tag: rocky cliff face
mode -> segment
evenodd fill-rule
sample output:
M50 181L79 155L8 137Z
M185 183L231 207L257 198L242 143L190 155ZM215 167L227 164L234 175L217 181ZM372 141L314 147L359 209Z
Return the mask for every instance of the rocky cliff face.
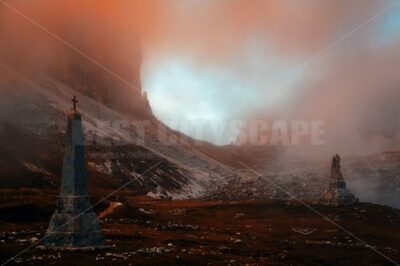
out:
M152 112L147 100L146 94L142 91L140 79L141 56L139 52L130 54L126 58L116 55L114 56L112 50L108 51L107 62L103 63L101 59L93 56L90 48L81 51L93 59L89 59L74 51L60 48L57 63L53 63L49 65L47 72L51 77L57 80L79 92L115 110L134 117L145 118L152 118ZM133 52L136 49L132 48Z
M132 27L126 27L126 23L112 20L104 21L105 17L96 13L84 14L79 6L79 11L85 23L75 21L70 16L81 17L72 10L61 11L60 18L48 16L33 8L29 9L36 14L35 19L39 19L41 24L59 38L44 33L11 12L5 12L2 21L7 22L7 27L0 27L0 35L3 40L0 44L0 136L0 185L6 188L49 188L58 189L60 180L62 157L64 146L67 115L71 107L70 98L75 94L79 99L78 107L83 116L83 125L87 150L90 188L97 190L113 189L134 178L129 188L130 192L140 194L150 194L156 197L199 197L204 195L213 176L221 177L226 170L223 166L217 174L209 169L217 168L220 164L206 156L197 150L181 144L170 146L161 140L158 133L160 127L166 135L177 137L177 133L170 130L158 121L153 115L146 94L142 91L140 79L141 55L140 44ZM139 174L160 161L164 162L155 171L143 177ZM55 12L60 11L62 6L55 5ZM193 140L182 135L187 143Z

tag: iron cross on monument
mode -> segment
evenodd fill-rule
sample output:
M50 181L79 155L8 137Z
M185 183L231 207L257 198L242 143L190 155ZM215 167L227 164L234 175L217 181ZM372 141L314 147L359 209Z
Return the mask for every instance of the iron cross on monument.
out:
M76 105L79 101L77 99L75 95L74 95L72 99L71 100L73 103L73 110L76 111Z

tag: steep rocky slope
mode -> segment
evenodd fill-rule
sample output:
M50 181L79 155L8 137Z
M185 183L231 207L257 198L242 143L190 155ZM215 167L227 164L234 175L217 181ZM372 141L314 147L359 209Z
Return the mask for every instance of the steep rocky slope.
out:
M126 112L105 104L95 97L73 88L53 76L45 75L29 77L3 65L0 69L0 185L4 188L52 188L57 190L59 186L67 115L71 107L70 97L78 95L79 102L78 107L83 116L83 123L86 139L89 175L89 183L93 190L107 190L114 189L131 180L132 184L128 188L129 193L144 194L157 198L206 198L235 199L274 198L289 198L288 194L275 187L271 181L279 185L298 198L317 200L326 189L329 182L329 160L318 161L301 158L283 158L279 147L245 146L230 146L218 147L208 143L195 140L165 126L151 114L151 109L142 105L141 112ZM343 157L343 170L348 186L360 200L399 207L400 156L398 152L392 152L367 156ZM260 171L262 178L247 170L239 170L244 167L238 162L243 162ZM163 163L143 177L139 174L161 161Z
M133 193L147 194L156 197L180 198L185 197L204 197L210 186L215 187L214 183L223 184L223 180L231 174L228 167L207 156L198 149L199 145L208 150L218 150L215 146L205 143L198 143L190 138L169 129L150 114L151 110L143 110L147 115L123 112L106 105L94 98L75 90L59 80L47 75L31 78L5 66L1 66L0 103L1 113L0 120L1 154L0 162L2 166L0 174L2 187L41 186L52 186L57 187L60 180L59 175L61 167L66 123L66 117L71 107L70 97L76 94L79 100L79 110L82 114L88 154L88 164L91 184L100 188L115 188L134 178L130 187ZM140 173L162 160L162 164L153 171L141 178Z

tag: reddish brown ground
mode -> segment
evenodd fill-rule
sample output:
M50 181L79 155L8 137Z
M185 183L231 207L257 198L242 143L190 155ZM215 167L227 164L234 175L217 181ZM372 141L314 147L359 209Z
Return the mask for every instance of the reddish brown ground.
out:
M101 219L101 223L107 244L116 246L107 250L80 252L60 252L33 248L9 264L64 265L108 265L113 264L130 265L304 265L394 265L386 259L306 208L293 203L273 201L223 202L199 201L167 201L155 200L144 197L130 196L125 195L112 198L111 202L122 202L123 206L116 207L111 213ZM48 220L53 210L53 202L58 191L28 190L2 190L1 196L0 233L0 258L2 263L28 246L33 237L40 239L46 229ZM400 211L386 207L368 204L362 204L351 207L334 207L312 206L369 244L376 247L378 251L398 262L400 261ZM96 209L97 213L103 211L109 206L110 201ZM95 198L100 199L101 192L94 193Z

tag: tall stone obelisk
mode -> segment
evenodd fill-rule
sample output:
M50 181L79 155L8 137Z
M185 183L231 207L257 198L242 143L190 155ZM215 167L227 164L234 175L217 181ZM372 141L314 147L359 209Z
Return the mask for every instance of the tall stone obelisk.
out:
M81 114L76 109L77 101L75 95L72 101L74 106L73 110L68 117L68 125L66 139L66 144L62 176L62 182L60 194L57 200L55 213L53 214L46 234L45 243L46 247L71 248L103 247L103 239L100 226L96 215L91 208L91 201L88 193L86 165L84 150L83 134Z

